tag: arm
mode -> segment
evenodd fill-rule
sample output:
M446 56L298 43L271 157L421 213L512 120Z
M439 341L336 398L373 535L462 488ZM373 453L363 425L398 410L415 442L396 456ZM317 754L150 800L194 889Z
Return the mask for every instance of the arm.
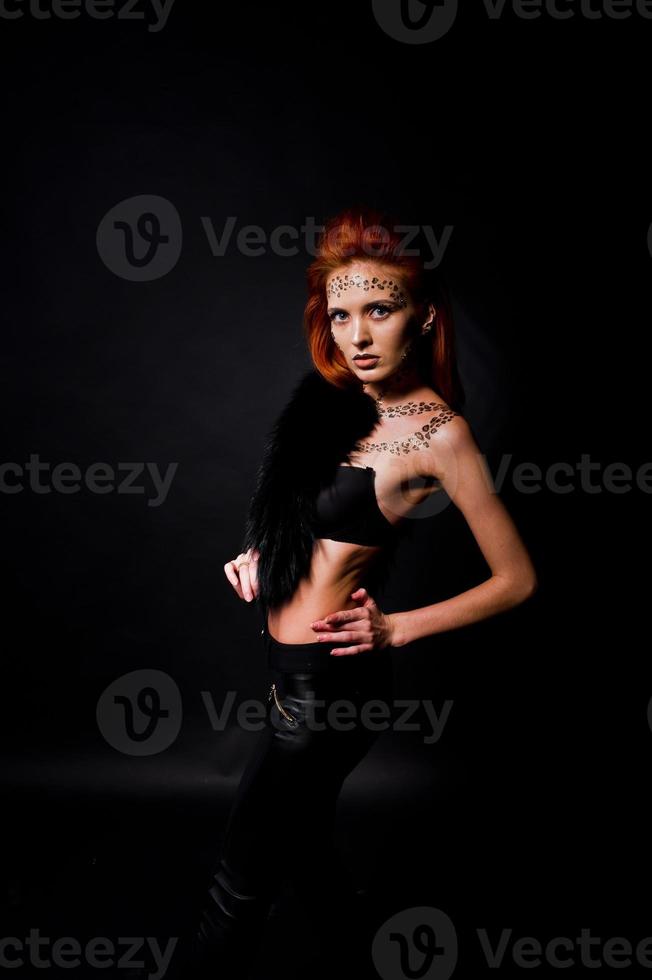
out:
M468 625L507 610L523 602L537 590L537 579L535 570L526 548L510 516L495 490L490 472L465 419L458 414L434 434L428 447L423 453L424 476L434 476L439 480L452 501L463 514L491 571L491 576L480 584L456 596L428 606L388 615L391 627L392 646L401 646L427 636Z

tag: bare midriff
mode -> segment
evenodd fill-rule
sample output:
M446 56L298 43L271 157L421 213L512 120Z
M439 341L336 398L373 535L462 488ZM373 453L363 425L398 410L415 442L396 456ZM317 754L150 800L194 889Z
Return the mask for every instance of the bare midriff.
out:
M353 608L361 603L351 599L351 593L363 585L365 572L382 551L381 547L354 544L322 538L315 540L309 577L302 580L288 603L269 612L267 619L267 628L270 635L281 643L298 644L318 642L318 633L311 628L310 623L332 613Z
M310 623L338 611L351 609L361 604L351 599L351 593L364 585L367 569L374 564L383 550L382 546L363 545L323 538L315 539L309 576L302 580L287 604L270 611L267 618L267 632L280 643L317 643L319 634L311 628ZM351 465L372 466L375 472L375 490L380 510L393 525L438 488L425 485L418 465L421 454L416 451L402 456L386 456L381 452L368 454L358 458L351 454ZM416 416L399 420L413 429ZM377 434L382 438L387 434L384 427L378 427ZM389 435L402 436L406 432L394 429Z

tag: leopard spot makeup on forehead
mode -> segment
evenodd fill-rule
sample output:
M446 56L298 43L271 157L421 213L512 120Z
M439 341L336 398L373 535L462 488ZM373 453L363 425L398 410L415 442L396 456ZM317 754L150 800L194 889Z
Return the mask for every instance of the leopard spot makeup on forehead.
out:
M388 297L403 307L407 306L407 298L396 280L374 276L366 278L360 274L349 275L345 273L343 276L337 275L327 284L327 296L340 299L342 293L353 287L363 288L365 292L376 288L385 293Z

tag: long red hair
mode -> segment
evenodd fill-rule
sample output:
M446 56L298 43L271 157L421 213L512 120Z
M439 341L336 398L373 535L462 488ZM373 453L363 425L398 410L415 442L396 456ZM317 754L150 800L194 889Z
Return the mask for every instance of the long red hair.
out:
M460 411L465 398L456 363L452 314L448 292L437 269L425 268L425 252L404 236L406 224L398 221L387 212L360 206L346 209L328 220L318 240L316 257L307 270L308 297L303 316L303 327L314 366L327 381L342 388L361 384L347 366L331 335L331 325L327 311L326 283L336 269L361 261L378 263L395 273L402 281L416 306L432 301L436 311L433 328L417 345L418 368L424 380L456 411Z

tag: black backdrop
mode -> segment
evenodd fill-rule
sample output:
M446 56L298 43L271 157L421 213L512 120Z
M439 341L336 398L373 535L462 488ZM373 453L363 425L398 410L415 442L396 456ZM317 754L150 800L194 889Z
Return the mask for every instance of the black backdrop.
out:
M299 229L357 201L401 211L409 221L451 234L442 262L453 293L466 414L494 471L508 466L501 492L538 566L540 588L534 599L506 615L393 651L397 696L454 703L440 741L426 745L419 733L386 733L344 787L338 819L338 841L372 900L370 935L392 913L421 903L445 911L457 925L460 965L486 970L474 930L514 928L514 936L625 936L634 944L649 933L649 901L636 887L649 879L650 677L646 634L648 493L642 483L620 493L603 485L608 464L621 462L635 471L646 463L648 296L652 207L643 141L650 19L593 18L570 1L571 19L520 17L511 6L492 19L482 4L464 6L448 33L428 44L405 44L384 31L370 4L212 6L176 0L162 29L143 5L144 18L43 17L16 3L22 18L1 17L3 117L3 674L4 936L26 937L31 927L51 936L177 935L220 840L229 799L254 736L230 720L224 732L213 731L206 705L233 691L237 702L266 693L267 677L255 610L235 597L222 564L235 556L266 430L309 362L300 327L309 254L301 231L291 256L268 242L281 225ZM487 571L462 518L452 507L411 522L394 574L377 599L388 612L431 603L479 582ZM137 669L151 686L163 671L178 733L159 751L140 755L111 731L103 691ZM155 273L125 259L107 225L112 208L132 198L161 217L170 266ZM538 465L544 478L538 492L521 492L513 475L519 462ZM554 492L544 476L555 463L570 463L569 493ZM65 492L52 473L62 462L79 467L78 492ZM270 940L278 949L295 920L289 895ZM262 228L258 256L234 241L247 224ZM212 254L209 228L219 237L230 217L235 230L222 255ZM82 479L99 462L111 468L101 493ZM591 493L577 473L583 454L596 464ZM39 493L24 468L32 456L44 465ZM259 976L284 970L283 958L268 957ZM171 483L157 495L151 474L169 471ZM118 488L127 464L139 465L130 488ZM96 976L87 963L72 974Z

